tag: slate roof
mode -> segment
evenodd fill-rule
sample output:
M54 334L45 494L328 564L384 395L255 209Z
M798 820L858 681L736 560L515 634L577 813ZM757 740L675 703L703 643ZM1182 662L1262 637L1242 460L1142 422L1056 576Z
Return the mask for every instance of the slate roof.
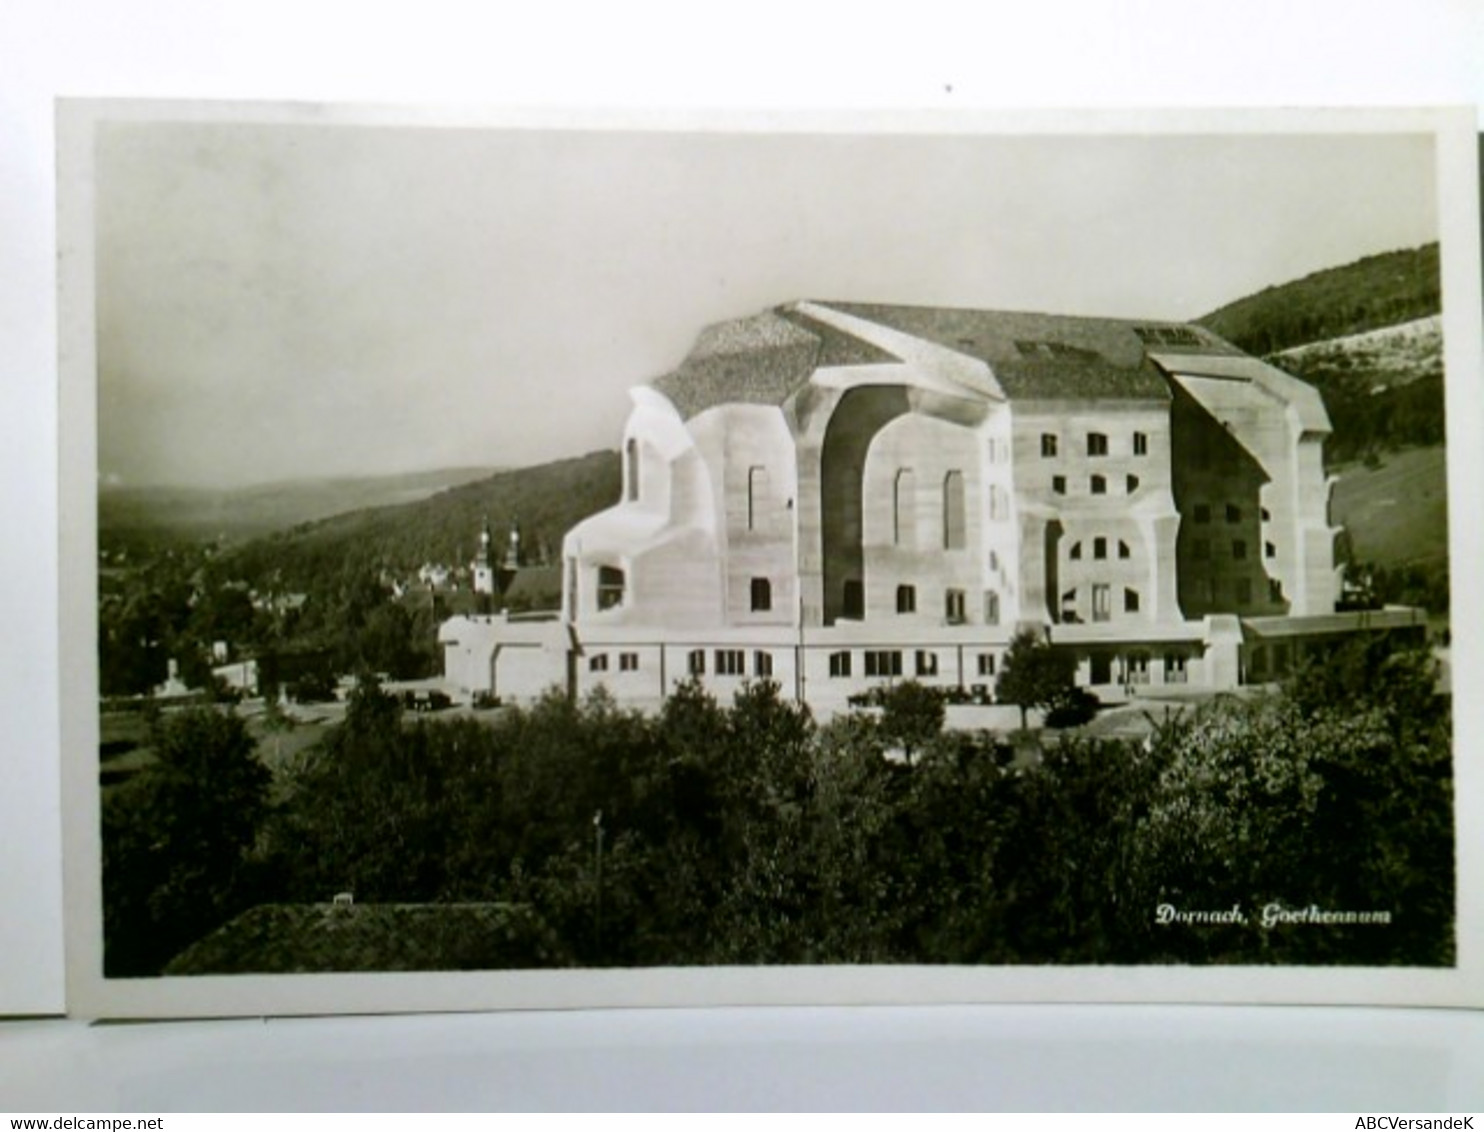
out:
M1247 356L1203 327L1159 320L1136 321L1014 312L823 301L817 305L933 343L987 363L1010 399L1169 399L1168 385L1148 353L1241 357ZM900 360L878 346L787 307L707 327L682 366L652 383L686 419L714 405L729 403L781 404L820 367L892 363Z
M311 973L507 969L559 966L566 958L553 934L528 906L502 903L468 903L460 904L300 904L263 905L247 911L176 956L167 966L165 974Z

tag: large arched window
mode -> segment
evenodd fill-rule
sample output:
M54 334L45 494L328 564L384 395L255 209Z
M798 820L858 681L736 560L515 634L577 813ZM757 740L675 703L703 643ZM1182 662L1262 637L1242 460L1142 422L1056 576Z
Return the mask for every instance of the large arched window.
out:
M625 453L625 462L626 484L625 496L628 501L636 501L639 496L639 446L636 439L631 438L626 442Z
M914 542L915 514L915 474L911 468L899 469L894 477L893 492L893 545L911 547Z
M966 546L965 520L965 493L963 472L956 469L948 472L945 477L943 487L943 548L947 550L962 549Z

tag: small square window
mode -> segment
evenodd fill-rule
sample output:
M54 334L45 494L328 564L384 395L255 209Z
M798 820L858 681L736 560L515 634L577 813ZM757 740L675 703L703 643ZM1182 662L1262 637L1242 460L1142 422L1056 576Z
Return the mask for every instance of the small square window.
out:
M601 653L590 656L589 661L589 670L592 672L604 672L608 670L608 657L606 653Z
M915 675L920 676L936 676L938 672L938 656L936 652L929 650L917 650L915 656Z
M1087 438L1087 455L1092 456L1106 456L1108 452L1108 439L1106 434L1096 433L1088 433Z
M634 652L624 652L620 654L620 664L619 666L621 671L637 671L639 668L639 654Z
M1100 475L1092 475L1091 480L1090 489L1092 494L1097 495L1101 495L1106 494L1107 488L1105 476Z
M852 654L848 651L839 651L830 654L829 662L830 676L833 678L850 677L852 673Z
M1066 495L1066 477L1062 475L1056 475L1052 477L1052 489L1054 494L1061 495Z

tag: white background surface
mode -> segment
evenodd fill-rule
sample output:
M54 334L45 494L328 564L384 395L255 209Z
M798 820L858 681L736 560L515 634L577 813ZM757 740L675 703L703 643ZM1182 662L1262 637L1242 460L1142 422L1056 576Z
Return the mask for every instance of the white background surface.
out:
M1176 0L1113 5L1041 2L995 12L989 4L919 3L886 11L769 1L736 6L653 4L312 3L308 0L10 0L0 8L0 391L0 580L0 1015L51 1014L63 1010L56 771L57 698L52 100L57 96L210 97L536 105L835 107L1398 105L1477 103L1484 97L1484 8L1472 0L1365 6L1339 0L1198 6ZM238 1023L87 1029L68 1022L0 1025L0 1108L341 1106L604 1107L768 1106L1165 1107L1480 1107L1484 1030L1480 1016L1434 1012L1020 1008L1009 1010L734 1011Z

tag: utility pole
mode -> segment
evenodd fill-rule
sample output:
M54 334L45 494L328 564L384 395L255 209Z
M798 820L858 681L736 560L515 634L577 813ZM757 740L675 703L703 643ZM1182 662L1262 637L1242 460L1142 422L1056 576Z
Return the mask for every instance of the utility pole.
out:
M595 813L593 820L595 835L595 939L596 953L601 959L602 949L602 860L604 837L603 814L601 809Z

